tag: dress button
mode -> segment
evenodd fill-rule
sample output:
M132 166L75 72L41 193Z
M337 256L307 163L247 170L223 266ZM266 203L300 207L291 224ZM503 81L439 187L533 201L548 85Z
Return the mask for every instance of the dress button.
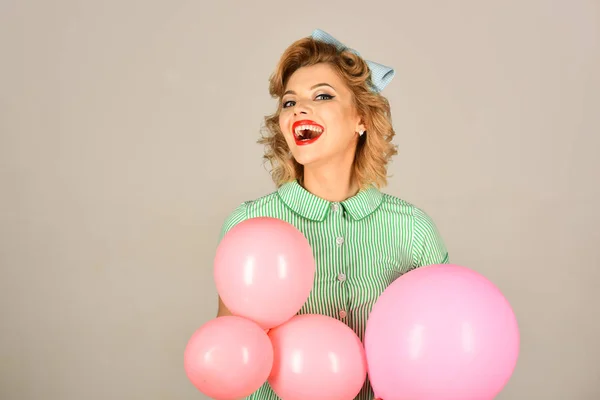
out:
M333 212L337 212L339 209L339 205L336 203L332 203L331 206L331 208Z
M344 238L342 237L338 237L336 240L337 245L341 245L340 246L344 243Z
M344 318L348 315L347 314L345 310L341 310L339 313L340 318Z
M338 280L341 282L344 282L346 279L346 275L344 273L340 273L338 276Z

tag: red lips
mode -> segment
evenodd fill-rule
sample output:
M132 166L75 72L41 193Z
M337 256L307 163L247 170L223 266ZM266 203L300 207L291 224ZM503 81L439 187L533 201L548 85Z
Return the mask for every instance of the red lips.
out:
M324 129L321 125L311 120L300 120L295 122L292 126L292 133L294 137L295 141L298 146L308 145L313 143L320 138L321 134L323 133ZM296 128L301 126L309 126L319 128L320 132L315 134L309 139L300 139L296 134Z

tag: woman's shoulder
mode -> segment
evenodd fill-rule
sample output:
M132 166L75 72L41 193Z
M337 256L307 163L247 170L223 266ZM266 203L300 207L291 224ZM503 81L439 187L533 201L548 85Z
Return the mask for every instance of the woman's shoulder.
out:
M449 261L448 251L436 224L433 219L423 208L419 207L414 204L399 197L387 194L384 194L384 204L388 207L387 211L393 213L399 213L406 217L408 217L410 221L408 225L401 224L403 227L410 226L411 228L410 232L414 242L412 247L414 267L437 264L448 263Z
M382 205L388 209L389 211L398 213L412 217L419 221L426 222L432 221L429 215L424 209L405 199L388 193L383 193L383 200Z
M236 208L232 211L230 216L238 216L238 218L243 214L248 214L256 210L272 205L272 203L278 200L277 190L257 198L242 201Z
M256 211L268 207L273 204L273 202L277 200L277 191L272 192L257 198L243 201L228 214L223 223L219 240L236 225L250 218L249 215L256 214Z

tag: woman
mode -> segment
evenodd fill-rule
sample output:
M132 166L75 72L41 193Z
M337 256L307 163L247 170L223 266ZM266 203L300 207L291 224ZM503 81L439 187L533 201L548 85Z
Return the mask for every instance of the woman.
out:
M285 220L300 230L311 244L317 265L314 289L299 314L316 313L336 318L350 326L362 340L370 310L384 289L403 273L421 266L448 262L448 253L433 222L422 210L407 202L379 191L387 182L387 162L397 152L391 141L394 136L388 100L379 93L394 75L394 71L384 66L363 60L354 50L347 48L325 32L318 30L311 36L294 42L284 53L270 81L270 94L279 100L279 106L273 115L266 117L266 133L259 142L266 145L265 157L271 164L276 191L256 200L244 202L225 220L221 237L238 223L249 218L267 216ZM255 400L277 400L276 394L266 384L248 398ZM356 399L373 400L373 393L368 380ZM218 316L231 315L220 298Z

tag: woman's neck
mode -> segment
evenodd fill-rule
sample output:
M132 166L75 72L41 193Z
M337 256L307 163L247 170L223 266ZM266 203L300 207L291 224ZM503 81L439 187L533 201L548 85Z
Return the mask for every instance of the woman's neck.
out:
M303 187L314 195L331 202L340 202L345 200L350 197L354 196L359 190L359 186L353 177L352 170L343 171L327 169L321 169L317 170L309 168L305 168L304 173L304 178L302 182Z

